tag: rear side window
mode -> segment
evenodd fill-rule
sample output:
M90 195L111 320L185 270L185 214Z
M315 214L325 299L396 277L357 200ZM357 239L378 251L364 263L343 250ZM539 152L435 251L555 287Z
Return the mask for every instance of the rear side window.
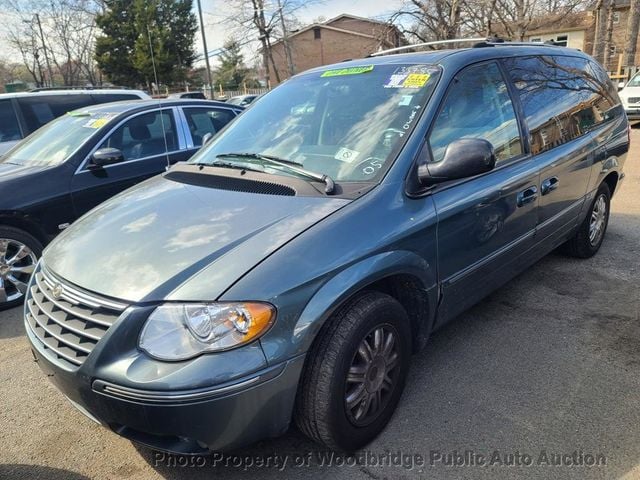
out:
M170 111L166 110L146 113L134 117L128 120L114 131L108 138L103 141L99 148L117 148L123 153L125 161L134 160L160 155L177 150L177 142L175 122Z
M506 84L496 63L490 63L469 67L457 75L433 127L429 140L432 152L432 161L437 162L443 159L446 148L452 141L462 138L480 138L491 142L495 150L497 161L501 163L522 153L522 145L516 117Z
M128 94L115 93L111 94L92 94L93 103L98 104L113 102L135 100L140 100L139 96L132 94Z
M4 142L20 140L22 137L17 119L11 100L0 101L0 142Z
M232 111L225 109L199 108L192 107L183 109L195 148L201 146L203 137L208 133L216 134L220 130L236 116Z
M29 134L52 120L70 111L85 107L94 103L90 95L86 94L70 95L37 95L21 97L17 99L18 104L25 121L28 132Z
M531 137L531 149L534 154L548 150L579 137L594 127L614 117L617 109L617 93L611 91L610 83L585 59L574 57L550 56L511 58L503 60L519 94Z

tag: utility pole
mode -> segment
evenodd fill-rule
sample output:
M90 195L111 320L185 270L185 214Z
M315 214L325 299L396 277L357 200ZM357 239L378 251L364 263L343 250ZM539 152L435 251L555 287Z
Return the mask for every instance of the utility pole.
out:
M282 4L282 0L277 0L278 7L280 15L280 18L283 36L283 44L286 56L287 64L290 77L291 76L295 75L295 66L293 62L291 49L290 47L284 16L283 8Z
M199 17L201 33L202 37L206 67L206 76L210 95L212 100L214 96L210 64L207 45L201 5L201 1L197 0L197 5Z
M39 15L37 12L35 16L39 31L46 62L49 75L50 85L52 88L54 85L54 80L52 71L48 55L42 28Z

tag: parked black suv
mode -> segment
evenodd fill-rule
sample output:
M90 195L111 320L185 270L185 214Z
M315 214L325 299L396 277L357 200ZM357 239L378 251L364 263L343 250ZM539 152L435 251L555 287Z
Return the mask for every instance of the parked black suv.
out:
M201 146L204 138L218 132L241 111L243 107L232 107L224 103L195 100L180 100L172 101L143 100L134 102L120 102L90 107L72 112L46 125L23 141L0 160L0 309L12 307L22 301L28 280L44 245L77 218L103 201L147 178L162 172L168 165L189 159Z
M616 91L601 66L581 52L561 47L484 42L475 48L382 56L324 66L294 76L257 101L194 157L108 201L75 223L49 245L31 280L25 304L25 328L38 361L47 376L82 412L123 437L164 450L193 453L236 448L285 431L293 420L306 435L328 448L352 451L363 447L384 428L399 403L413 352L426 345L430 333L559 246L575 257L594 256L605 238L611 196L618 190L629 145L628 122Z

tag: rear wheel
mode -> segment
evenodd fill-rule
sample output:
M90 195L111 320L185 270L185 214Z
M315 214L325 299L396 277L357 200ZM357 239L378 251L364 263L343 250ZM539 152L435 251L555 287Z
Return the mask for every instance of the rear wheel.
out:
M375 438L384 428L390 419L397 405L404 387L410 361L411 349L409 320L403 307L391 296L376 292L366 292L355 298L334 314L309 353L297 398L295 420L300 430L313 440L335 450L353 451L363 447Z
M601 184L591 205L589 212L573 238L572 238L565 244L564 249L566 253L572 256L580 258L588 258L596 254L602 244L608 224L610 205L610 191L607 183Z
M38 240L28 233L13 227L0 226L0 311L21 304L25 296L29 279L35 268L38 259L42 252L42 245Z

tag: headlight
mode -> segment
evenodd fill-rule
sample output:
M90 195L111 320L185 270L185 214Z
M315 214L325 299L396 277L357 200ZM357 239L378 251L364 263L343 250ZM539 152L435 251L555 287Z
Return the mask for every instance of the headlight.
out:
M142 330L139 341L140 348L153 357L162 360L185 360L203 353L227 350L250 342L261 336L273 323L275 316L275 308L268 303L250 303L175 304L167 304L157 307L148 318Z

